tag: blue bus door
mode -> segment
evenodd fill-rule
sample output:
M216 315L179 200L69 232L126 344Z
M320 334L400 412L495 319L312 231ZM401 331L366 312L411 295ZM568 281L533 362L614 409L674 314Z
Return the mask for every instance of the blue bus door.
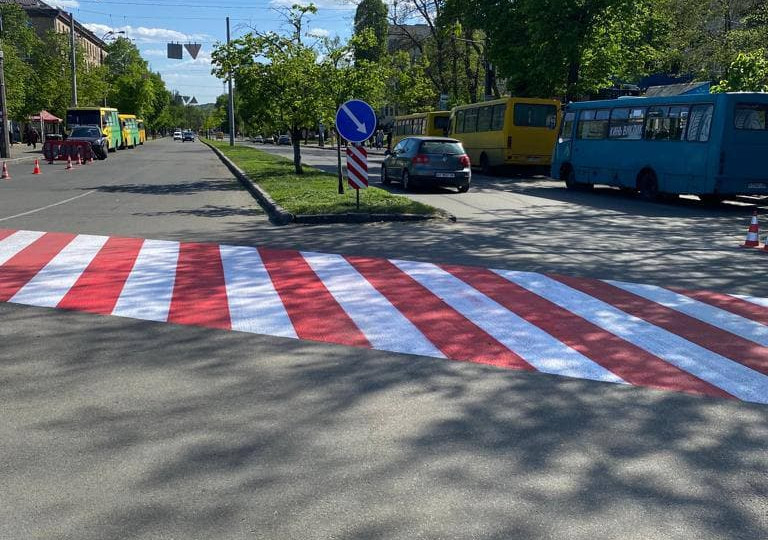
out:
M556 141L554 151L557 162L562 163L571 161L573 149L573 143L575 120L575 112L566 112L563 118L562 126L560 135Z

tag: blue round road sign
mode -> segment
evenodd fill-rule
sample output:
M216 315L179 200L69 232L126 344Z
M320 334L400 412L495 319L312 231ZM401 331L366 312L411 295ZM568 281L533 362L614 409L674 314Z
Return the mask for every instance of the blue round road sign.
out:
M336 115L336 127L340 135L348 141L358 143L366 140L370 138L376 129L376 116L371 106L366 102L359 100L349 100L340 106Z

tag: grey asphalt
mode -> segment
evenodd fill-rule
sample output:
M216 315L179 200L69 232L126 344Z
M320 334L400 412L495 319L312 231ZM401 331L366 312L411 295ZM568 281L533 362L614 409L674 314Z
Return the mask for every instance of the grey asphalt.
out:
M409 356L323 344L0 303L0 535L2 539L479 538L761 539L768 536L768 407ZM35 178L22 172L0 187L0 220L92 191L70 202L0 223L0 227L295 247L324 251L491 264L510 268L539 266L564 271L588 260L587 272L596 272L610 257L638 258L631 249L642 228L637 227L622 249L605 229L607 222L626 219L613 207L604 221L590 225L594 204L582 204L584 194L542 193L542 208L557 200L571 223L582 221L576 258L564 263L543 252L555 244L550 234L530 249L539 221L554 220L551 209L538 221L525 214L493 228L488 222L273 227L203 145L162 140L132 152L125 151L74 173L57 165ZM696 272L702 282L730 284L727 256L703 257ZM706 210L685 206L654 208L653 213L695 213L711 225L738 218L743 210ZM677 219L656 215L647 258L663 251L661 229L679 235ZM632 261L617 261L604 270L627 280ZM742 290L759 289L761 278L742 270ZM662 282L665 272L651 259L645 276ZM724 246L712 252L750 258L753 254ZM682 262L666 268L668 276L692 271ZM603 206L635 204L608 194ZM613 248L588 247L595 239Z

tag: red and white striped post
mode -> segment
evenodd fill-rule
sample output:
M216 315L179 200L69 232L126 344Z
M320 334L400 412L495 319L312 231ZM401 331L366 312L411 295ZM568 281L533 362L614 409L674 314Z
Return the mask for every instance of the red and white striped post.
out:
M356 196L357 208L359 211L359 199L360 189L366 189L368 186L368 167L367 152L362 145L354 144L349 144L346 151L347 157L347 171L348 183L350 187L356 190Z

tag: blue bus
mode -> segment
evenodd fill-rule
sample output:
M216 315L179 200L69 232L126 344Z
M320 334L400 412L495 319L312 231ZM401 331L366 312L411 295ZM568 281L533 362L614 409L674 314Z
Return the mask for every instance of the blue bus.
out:
M596 184L610 185L637 192L645 199L652 200L662 195L695 194L703 201L713 203L734 195L768 195L768 93L725 93L658 97L624 97L612 100L569 103L565 109L560 134L555 144L551 172L552 178L564 180L569 189L589 189Z

